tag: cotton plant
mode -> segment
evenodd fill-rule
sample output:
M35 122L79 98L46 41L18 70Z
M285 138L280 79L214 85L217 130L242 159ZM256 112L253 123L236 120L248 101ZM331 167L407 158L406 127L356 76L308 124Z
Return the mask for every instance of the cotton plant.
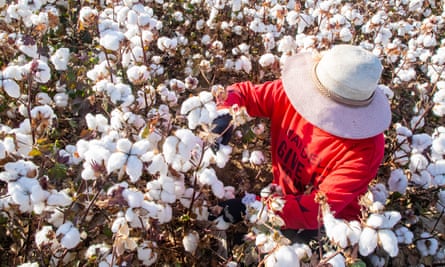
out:
M150 241L145 241L138 245L137 251L138 259L143 262L141 263L145 266L150 266L156 263L158 259L158 254L156 251L157 246L156 242Z
M420 234L420 238L416 241L416 247L422 257L426 257L430 255L435 255L438 249L439 244L436 238L434 238L431 234L427 232L424 232Z
M322 206L323 222L326 233L327 236L332 243L344 249L348 247L352 247L359 243L362 228L360 222L356 220L348 221L343 220L335 218L329 207L328 203L324 203Z
M110 101L114 104L123 107L127 107L131 105L134 101L135 97L132 92L131 86L127 84L120 82L115 83L103 80L95 84L94 89L98 92L102 92L109 97Z
M327 261L325 261L333 267L343 267L347 266L347 262L345 258L341 253L337 253L333 251L329 251L324 255L324 259L328 260Z
M312 256L312 252L308 245L304 244L295 243L291 245L282 245L276 248L270 253L265 257L265 263L264 261L265 266L271 267L276 266L301 266L304 261L308 259Z
M123 138L116 141L116 151L110 155L107 161L106 167L108 174L112 173L116 170L120 170L118 175L122 177L124 172L127 174L131 182L133 183L137 182L140 178L143 172L143 163L141 159L141 156L148 151L151 146L150 141L143 139L133 143L129 139Z
M110 252L111 248L109 244L103 243L99 243L97 244L93 244L88 247L85 252L85 258L90 261L99 261L105 258Z
M175 180L173 177L166 175L159 175L161 176L157 179L147 182L147 187L146 185L147 190L146 197L150 200L160 201L164 203L173 203L177 200L177 195L175 191L176 187Z
M67 249L72 249L76 247L81 241L81 236L79 231L77 227L73 225L73 223L69 221L67 221L67 222L57 228L56 233L55 233L58 238L60 238L60 242L61 246Z
M190 129L179 129L174 132L174 135L171 135L166 138L162 147L162 151L165 159L165 162L171 166L174 170L182 172L186 172L192 168L193 164L197 164L200 159L198 158L194 158L194 151L197 149L201 149L202 143L201 139L194 134Z
M99 140L86 141L82 139L76 143L77 150L77 154L82 161L83 171L82 169L81 175L84 180L95 180L103 175L106 170L106 165L111 154L110 150L106 148L104 143Z
M64 71L67 70L69 61L70 53L69 48L62 47L62 48L57 49L54 53L50 58L50 60L54 66L56 70L60 71Z
M38 214L42 213L45 206L45 202L50 194L48 191L43 189L37 178L38 173L37 168L32 162L20 160L21 161L7 163L5 166L5 171L0 173L0 179L8 183L7 185L9 197L8 199L10 204L18 205L20 212L25 213L33 211Z
M406 175L403 171L402 169L396 169L391 171L390 176L388 183L389 191L394 192L398 192L402 194L405 194L408 184L408 179Z
M224 185L222 181L218 178L214 169L212 168L203 168L198 171L196 175L198 180L198 183L202 186L206 185L211 187L211 189L213 193L217 198L222 199L225 195Z
M367 256L374 252L377 247L381 247L391 257L395 257L399 253L398 240L396 235L393 230L394 226L399 222L401 218L401 214L397 211L385 211L381 213L371 213L367 219L360 235L359 242L358 241L360 255Z
M183 115L187 115L188 125L189 129L194 129L200 125L207 125L211 123L218 115L215 102L213 101L213 97L212 93L206 91L202 91L198 96L193 96L184 101L181 107L180 113Z

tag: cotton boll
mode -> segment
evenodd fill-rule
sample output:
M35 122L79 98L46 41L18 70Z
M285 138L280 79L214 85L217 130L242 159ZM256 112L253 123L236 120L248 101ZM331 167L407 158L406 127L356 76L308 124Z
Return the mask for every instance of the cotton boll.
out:
M4 145L2 141L0 139L0 160L5 158L6 156L6 150ZM0 175L0 180L2 180L1 176Z
M248 162L250 157L250 153L249 150L245 149L244 149L242 153L242 160L240 160L244 163L247 163Z
M416 246L422 257L425 257L429 255L435 255L438 249L438 243L437 239L433 238L428 232L422 232L420 236L421 238L417 240L416 245Z
M59 227L56 232L56 236L61 236L60 244L64 247L68 249L71 249L75 247L79 244L81 240L80 237L80 233L78 229L70 222L69 221L64 224L60 226Z
M276 62L276 58L273 54L269 53L262 55L259 60L259 64L263 67L267 67L272 65Z
M165 203L174 203L176 200L176 195L168 192L166 191L161 191L160 200Z
M219 168L223 168L229 160L230 159L230 155L232 151L232 147L229 145L220 145L220 149L216 152L216 156L215 158L216 164Z
M26 263L25 263L17 265L17 267L39 267L39 263L35 262L28 262Z
M366 222L366 225L373 228L377 229L383 227L386 221L387 221L384 215L380 214L371 214L368 218Z
M193 254L196 250L198 246L199 240L199 234L195 231L191 231L183 237L182 243L184 247L185 251Z
M136 214L135 209L131 208L128 208L125 213L125 218L128 223L129 223L130 227L135 228L145 228L146 224L147 218L145 218L141 216L137 213Z
M434 154L437 154L441 156L445 154L445 133L439 131L441 131L440 129L436 129L434 134L433 135L432 145L431 149Z
M66 107L68 106L69 96L64 92L58 92L60 93L56 93L53 98L54 101L56 106L61 108Z
M162 188L161 184L158 180L154 180L147 183L147 187L149 198L149 199L158 200L160 199L161 195L161 188Z
M260 165L264 163L265 161L265 157L262 151L256 150L254 152L253 150L249 158L249 162L255 165Z
M47 63L41 60L34 60L36 61L32 61L25 66L26 67L32 70L36 69L35 70L35 74L33 77L35 81L42 84L46 83L50 80L51 76L51 71ZM38 65L34 67L35 63L36 64Z
M397 238L397 242L403 244L411 244L413 240L414 235L413 234L407 227L401 226L395 230L395 233Z
M163 147L163 152L165 159L166 162L168 163L172 163L173 161L174 158L175 160L177 153L177 146L180 141L176 136L169 136L165 139L162 149Z
M198 175L198 180L201 184L206 185L211 185L217 181L218 180L215 170L212 168L207 168L200 170L197 175Z
M148 71L146 66L144 65L140 66L134 66L130 67L127 71L127 76L130 82L137 85L145 83L150 77L150 73Z
M238 59L236 60L235 65L235 70L238 71L243 71L249 74L252 69L252 64L249 58L243 55Z
M55 206L47 206L46 209L46 211L50 213L50 217L46 221L56 227L58 227L64 223L65 221L65 214L58 208L53 207Z
M134 183L136 183L140 178L142 174L142 170L143 166L142 162L137 156L131 155L128 159L125 168L126 172L129 177L131 182Z
M67 194L68 189L61 191L52 190L46 201L48 205L59 206L65 207L69 206L72 202L72 198Z
M304 261L311 258L312 254L312 251L310 247L306 244L294 243L291 247L295 252L299 260L300 261Z
M104 48L112 51L116 51L120 48L120 44L121 42L125 37L123 33L113 30L106 30L102 32L101 32L99 41L100 45L104 47Z
M353 220L355 221L350 221L348 224L348 228L346 232L350 245L352 246L358 243L360 238L361 232L362 230L361 225L359 221Z
M389 194L384 184L380 183L378 183L371 187L372 197L373 195L373 201L377 201L382 203L386 203L387 197L388 199Z
M267 267L298 267L300 266L300 262L296 254L293 249L289 246L280 246L279 248L272 253L267 256L266 257L264 264Z
M117 218L113 221L111 228L111 230L113 233L117 233L121 227L125 224L126 224L126 220L123 214L119 213Z
M159 205L158 208L158 212L156 217L159 221L160 224L162 224L170 222L172 219L172 213L173 213L172 209L170 205L165 204L163 205Z
M424 188L429 188L433 183L433 178L429 172L425 170L423 170L419 172L421 173L412 173L410 181L414 184Z
M385 211L383 214L385 220L382 226L380 227L385 228L392 228L400 221L401 217L401 215L399 211Z
M423 133L421 134L416 134L412 136L411 146L413 147L412 153L422 153L427 148L431 146L432 142L432 138L430 135Z
M57 49L55 53L52 55L50 59L54 66L56 70L58 70L62 71L67 70L68 61L69 61L70 52L68 48L62 48L64 47Z
M94 244L89 246L85 252L85 257L87 260L100 259L107 255L110 251L110 247L108 244L104 243L99 243L101 244Z
M195 96L194 96L187 99L182 103L180 112L183 116L184 115L197 108L201 106L201 102L199 97Z
M162 154L157 154L153 156L152 161L150 165L147 169L148 172L153 175L158 173L163 174L167 173L168 169L168 166Z
M35 237L35 242L38 248L41 249L44 247L49 245L52 251L56 249L58 245L58 241L51 237L55 237L55 233L52 227L47 225L43 226L40 230L36 232Z
M268 217L267 208L266 209L261 201L254 201L254 202L247 205L247 207L246 216L249 222L253 224L262 224L267 222L268 221Z
M339 253L332 257L331 259L330 257L336 252L329 252L325 254L324 257L325 258L330 258L330 259L326 262L329 264L333 267L345 267L346 265L346 261L344 257L341 253Z
M377 233L374 229L367 227L365 227L362 231L359 242L359 251L362 256L367 256L373 252L377 246L378 238Z
M142 262L144 266L150 266L156 262L157 260L158 255L154 249L157 247L156 243L152 241L144 241L143 243L138 246L137 251L138 259Z
M255 241L255 246L259 248L260 253L268 253L272 251L278 244L274 241L272 236L268 234L264 233L260 233L256 236Z
M397 256L397 255L399 251L398 247L398 243L396 235L390 230L384 229L382 229L378 231L378 235L379 241L384 250L389 254L389 256L393 257Z
M30 45L25 45L21 39L16 40L16 44L21 52L31 58L37 58L38 56L37 46L36 44Z
M402 194L405 194L408 183L408 180L402 169L394 169L396 170L391 171L390 177L388 181L389 189L390 191L394 192L398 192Z
M427 170L434 178L434 184L440 186L445 185L445 160L439 160L435 162L430 164L427 169Z
M439 117L443 117L445 114L445 90L441 89L443 90L440 90L436 91L433 97L434 106L433 106L432 110L435 115Z
M137 190L133 188L131 189L125 189L123 190L122 195L127 202L130 208L136 208L141 207L142 203L142 202L144 199L144 194L140 191Z
M213 193L216 197L220 199L224 197L224 185L220 180L216 180L217 181L213 181L215 182L211 184L211 188Z
M3 89L10 97L15 98L19 98L21 94L19 85L13 80L9 79L4 79L6 80L1 81L0 87L3 87Z
M124 165L127 161L128 157L127 154L120 152L116 152L112 154L111 155L108 159L106 166L108 174L112 173L113 171L118 170L124 167Z
M215 228L219 230L227 230L231 225L231 224L225 221L222 216L217 217L214 221L213 221L215 225Z
M330 229L330 239L336 244L342 248L346 248L348 245L348 241L346 233L348 225L347 227L346 223L340 221L334 224L332 229Z

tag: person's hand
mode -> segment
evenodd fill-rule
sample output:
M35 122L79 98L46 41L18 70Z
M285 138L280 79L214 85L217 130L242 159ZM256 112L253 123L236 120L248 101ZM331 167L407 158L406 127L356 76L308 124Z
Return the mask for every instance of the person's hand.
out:
M222 202L215 206L210 208L209 216L209 220L214 220L221 215L225 222L232 223L236 223L242 221L246 213L246 207L244 203L243 205L242 199L238 198L234 198Z
M218 134L219 136L212 147L212 149L217 150L215 151L219 150L219 146L220 144L224 145L228 144L232 135L233 127L232 120L232 116L229 112L224 114L220 115L214 119L212 124L212 130L211 128L212 133Z

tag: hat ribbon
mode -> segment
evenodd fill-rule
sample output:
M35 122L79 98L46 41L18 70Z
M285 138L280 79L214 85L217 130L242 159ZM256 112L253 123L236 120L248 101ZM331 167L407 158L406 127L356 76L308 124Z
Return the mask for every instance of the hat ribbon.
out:
M375 90L370 97L364 100L357 100L346 98L327 88L320 82L316 73L316 68L318 64L318 62L317 62L313 65L312 72L312 78L315 84L321 93L335 101L342 104L359 107L360 106L365 106L369 105L372 101L375 95Z

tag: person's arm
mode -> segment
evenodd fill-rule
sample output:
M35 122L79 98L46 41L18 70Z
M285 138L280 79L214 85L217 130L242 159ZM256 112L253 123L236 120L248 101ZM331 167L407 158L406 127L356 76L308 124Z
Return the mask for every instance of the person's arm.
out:
M315 199L318 192L323 192L331 209L334 214L348 215L344 208L354 202L357 204L358 199L367 191L370 181L374 178L380 165L384 150L383 145L384 141L382 136L381 138L376 138L376 142L369 146L353 153L347 153L350 155L336 168L327 174L325 178L321 178L316 190L314 190L309 194L294 196L296 195L289 195L285 196L286 203L283 209L279 214L284 220L286 224L286 228L295 229L317 229L322 225L322 221L319 221L319 205Z
M281 80L276 80L274 81L266 82L262 84L254 84L248 81L246 82L237 83L227 87L228 95L227 99L222 103L218 103L220 108L229 108L233 105L236 104L241 107L245 107L248 114L253 117L270 117L277 100L283 93Z

